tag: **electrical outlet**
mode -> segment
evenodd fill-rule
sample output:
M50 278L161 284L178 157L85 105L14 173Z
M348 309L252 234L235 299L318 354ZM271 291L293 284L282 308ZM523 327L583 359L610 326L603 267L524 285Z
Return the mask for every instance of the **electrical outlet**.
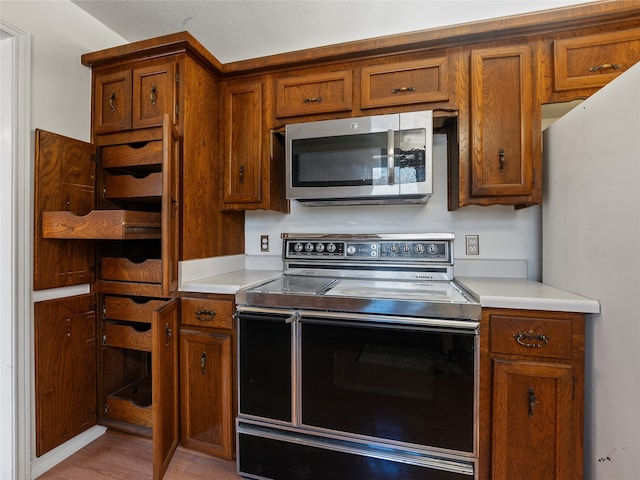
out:
M479 235L466 235L466 255L479 255Z
M267 235L261 235L260 238L260 248L261 252L268 252L269 250L269 236Z

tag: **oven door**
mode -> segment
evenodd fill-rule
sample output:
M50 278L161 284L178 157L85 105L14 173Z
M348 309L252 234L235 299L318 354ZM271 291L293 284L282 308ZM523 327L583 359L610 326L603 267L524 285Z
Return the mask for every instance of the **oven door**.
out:
M476 453L476 410L478 345L477 322L371 316L367 315L296 311L277 315L239 313L239 417L267 420L272 423L335 437L394 444L410 448L444 450L471 456Z
M405 323L402 319L382 321L346 315L339 319L302 318L298 351L299 363L299 395L301 402L297 420L303 427L349 433L366 438L475 454L475 402L477 379L477 331L443 326L440 320L437 326Z

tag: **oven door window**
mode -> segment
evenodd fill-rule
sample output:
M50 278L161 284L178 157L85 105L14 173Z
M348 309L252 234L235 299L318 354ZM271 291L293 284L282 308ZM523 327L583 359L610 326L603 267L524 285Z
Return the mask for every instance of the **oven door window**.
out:
M289 422L292 420L291 395L292 388L291 375L291 325L286 323L283 317L270 317L266 315L241 315L239 321L239 391L239 410L240 414Z
M303 425L408 443L473 453L474 445L475 335L468 333L446 333L434 331L387 328L343 322L339 324L315 322L305 319L302 326L301 364L302 398L301 421Z

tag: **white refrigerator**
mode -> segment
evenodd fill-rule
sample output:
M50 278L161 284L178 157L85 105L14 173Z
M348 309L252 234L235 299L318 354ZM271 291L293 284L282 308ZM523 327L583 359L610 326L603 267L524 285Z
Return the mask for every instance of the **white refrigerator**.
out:
M544 190L542 214L542 276L545 283L598 300L601 306L601 313L586 316L585 414L585 480L635 480L640 478L640 64L637 64L544 130Z

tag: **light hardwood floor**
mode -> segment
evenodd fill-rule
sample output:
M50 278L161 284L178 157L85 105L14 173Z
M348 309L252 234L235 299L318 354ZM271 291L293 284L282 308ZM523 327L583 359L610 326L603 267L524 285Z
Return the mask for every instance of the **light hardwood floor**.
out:
M109 431L99 438L39 477L38 480L150 480L152 469L151 459L152 445L151 440L113 431ZM178 448L163 480L235 480L243 478L236 474L236 466L234 462L219 459L179 447Z

